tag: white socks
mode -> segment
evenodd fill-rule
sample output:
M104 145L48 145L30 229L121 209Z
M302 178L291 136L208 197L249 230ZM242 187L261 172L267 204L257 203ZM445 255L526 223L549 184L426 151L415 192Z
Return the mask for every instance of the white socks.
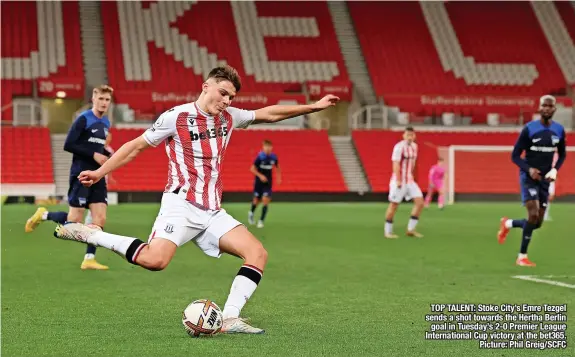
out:
M391 221L386 221L385 224L385 234L392 234L393 232L393 222Z
M414 231L418 222L418 217L412 216L411 216L409 221L408 224L407 230L410 232Z
M261 278L263 273L261 270L254 266L244 264L240 269L232 284L229 295L224 307L223 314L223 319L231 318L235 318L239 317L241 310L255 291Z
M95 259L95 254L90 253L86 253L84 259L86 260Z
M512 224L513 220L511 219L507 219L504 224L506 228L511 229L509 228L513 228Z
M47 220L48 218L48 213L50 212L46 211L44 212L43 212L42 216L42 220Z
M117 235L100 231L94 234L91 238L94 242L93 244L99 246L109 249L125 257L128 249L133 242L137 240L136 238L129 237Z

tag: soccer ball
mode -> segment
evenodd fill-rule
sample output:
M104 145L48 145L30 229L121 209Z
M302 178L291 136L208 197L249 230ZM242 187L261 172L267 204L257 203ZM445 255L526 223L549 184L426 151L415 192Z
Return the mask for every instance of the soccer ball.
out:
M221 310L213 301L207 299L195 300L185 308L183 312L182 323L187 333L192 337L199 337L203 335L213 335L218 333L221 329L223 322L223 316Z

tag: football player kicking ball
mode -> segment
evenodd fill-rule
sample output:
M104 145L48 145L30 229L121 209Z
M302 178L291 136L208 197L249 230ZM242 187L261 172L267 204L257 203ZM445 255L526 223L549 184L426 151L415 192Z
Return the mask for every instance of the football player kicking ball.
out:
M423 195L418 185L414 180L413 173L417 156L418 148L415 142L415 130L411 127L407 127L404 132L403 137L404 139L395 145L393 151L392 156L393 174L390 181L389 188L389 205L386 213L385 234L386 238L394 239L399 237L393 231L393 220L398 206L404 199L409 200L413 199L414 203L407 229L407 236L422 238L424 236L415 230L421 212L424 205Z
M339 100L337 96L327 95L317 102L309 105L273 105L254 111L242 110L229 106L241 87L240 76L231 66L216 67L210 72L206 81L202 84L201 93L197 101L177 106L163 113L152 126L139 137L125 144L98 170L80 172L79 179L86 187L95 184L107 174L134 159L141 151L164 143L169 160L168 181L163 195L160 209L147 243L137 238L112 234L78 223L57 226L55 233L57 238L77 241L107 248L124 257L128 262L153 271L165 269L174 255L178 247L192 241L208 256L217 257L224 253L242 258L244 262L232 283L229 295L224 307L222 332L258 334L265 330L251 326L239 316L242 309L257 287L262 277L267 260L267 252L259 241L238 221L221 208L221 202L223 186L221 176L222 160L234 128L246 128L249 124L272 123L293 117L319 111L335 105Z
M540 110L541 119L537 121L531 121L524 127L514 147L512 154L512 160L520 169L519 175L520 179L522 200L527 210L528 219L509 219L505 216L501 220L498 235L498 243L503 244L511 228L523 228L522 241L519 254L515 265L531 267L537 265L528 259L527 252L533 231L541 227L548 201L550 183L556 179L557 172L562 165L566 157L566 147L565 132L562 125L551 120L556 109L556 99L552 96L546 95L540 98ZM558 158L555 164L553 158L557 150ZM520 158L524 150L526 152L525 159Z

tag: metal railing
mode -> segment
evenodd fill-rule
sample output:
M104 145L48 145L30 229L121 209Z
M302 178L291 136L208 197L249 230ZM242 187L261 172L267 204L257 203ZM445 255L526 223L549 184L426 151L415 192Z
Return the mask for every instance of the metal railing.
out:
M357 110L350 116L349 123L350 128L355 129L384 129L389 127L389 108L382 104L375 104L371 105L364 106Z

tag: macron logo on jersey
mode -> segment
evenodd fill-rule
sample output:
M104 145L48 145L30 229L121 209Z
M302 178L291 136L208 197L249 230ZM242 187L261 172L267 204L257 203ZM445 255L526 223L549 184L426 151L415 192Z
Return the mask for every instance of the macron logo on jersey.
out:
M223 137L227 136L228 132L228 128L226 127L219 127L218 129L214 128L209 129L203 132L199 132L190 131L190 136L192 141L211 139L213 139L219 137Z

